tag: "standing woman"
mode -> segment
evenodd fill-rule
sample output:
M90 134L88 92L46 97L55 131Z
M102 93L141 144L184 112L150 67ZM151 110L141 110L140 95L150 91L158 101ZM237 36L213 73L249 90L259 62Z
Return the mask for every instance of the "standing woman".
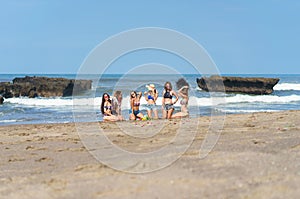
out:
M117 117L112 114L112 105L109 94L108 93L104 93L102 97L101 110L101 111L103 115L103 120L106 121L117 121Z
M156 89L154 84L150 84L145 86L148 88L148 91L144 93L145 100L147 101L147 113L149 118L152 118L152 111L154 114L154 119L158 119L158 113L156 105L156 101L158 97L158 93Z
M142 92L139 92L138 94L134 91L132 91L130 95L130 100L131 110L129 112L130 116L130 120L142 119L144 117L142 113L140 112L139 108L140 104L140 100L142 96Z
M173 106L178 100L178 96L175 91L172 90L172 86L170 82L166 82L164 86L163 96L162 101L163 114L163 118L170 119L172 118L172 115L174 110L174 106ZM175 96L175 101L173 101L173 96Z

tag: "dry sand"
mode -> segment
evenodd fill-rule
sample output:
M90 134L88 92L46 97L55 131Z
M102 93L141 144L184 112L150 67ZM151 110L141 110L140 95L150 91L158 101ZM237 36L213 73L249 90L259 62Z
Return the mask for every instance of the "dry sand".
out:
M74 124L53 124L8 126L0 127L0 198L7 198L300 198L300 111L289 111L285 112L244 114L246 115L227 115L223 131L216 145L206 158L199 160L199 149L206 134L211 117L184 120L192 124L199 121L199 129L192 145L181 158L166 168L161 170L144 174L131 174L114 170L100 163L91 155L81 142ZM158 135L142 140L122 134L118 129L118 124L112 123L103 123L99 124L105 131L112 142L127 150L133 150L139 152L151 151L166 144L173 136L178 124L178 120L166 121L136 122L138 123L123 122L119 124L128 127L135 125L140 129L149 127L153 129L163 127ZM86 123L87 128L91 125Z

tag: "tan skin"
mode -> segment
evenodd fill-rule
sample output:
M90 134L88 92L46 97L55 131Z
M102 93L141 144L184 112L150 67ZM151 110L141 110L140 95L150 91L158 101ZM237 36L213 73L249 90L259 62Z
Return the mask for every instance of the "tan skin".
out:
M117 106L115 111L117 112L117 116L115 116L119 119L118 120L122 121L120 120L124 120L123 115L122 117L121 112L119 106ZM122 102L122 97L123 99L122 94L121 92L119 95L118 94L117 96L115 92L114 96L117 100L120 106Z
M174 108L171 109L167 111L165 109L165 105L168 104L176 104L176 103L178 100L178 96L176 92L172 90L171 91L171 86L170 84L166 84L166 90L170 91L170 94L173 96L175 96L175 101L172 100L174 99L164 98L162 100L163 118L170 119L172 118L172 115L174 111ZM164 90L163 97L165 93L165 92Z
M131 92L131 98L130 102L132 113L130 115L130 120L142 119L144 117L142 113L137 114L135 117L134 112L134 111L138 111L139 110L139 106L135 106L134 104L136 103L140 103L140 100L142 96L142 92L139 92L137 95L133 92Z
M187 117L189 115L188 110L187 104L181 104L181 112L175 113L176 114L172 115L172 118L178 118ZM181 98L187 102L188 102L189 98L188 95L188 91L189 87L187 86L182 87L179 91L178 89L178 94Z
M119 104L121 104L122 100L122 94L116 97L118 101ZM121 114L119 108L119 106L116 111L120 116Z
M155 106L156 102L157 98L158 98L158 94L157 92L155 93L154 94L154 90L149 90L149 91L144 93L145 100L146 100L148 104L154 104ZM158 119L158 114L157 110L153 110L154 115L154 119ZM149 118L152 118L152 110L147 110L147 115L148 113ZM154 100L150 99L148 99L148 95L149 95L153 96Z

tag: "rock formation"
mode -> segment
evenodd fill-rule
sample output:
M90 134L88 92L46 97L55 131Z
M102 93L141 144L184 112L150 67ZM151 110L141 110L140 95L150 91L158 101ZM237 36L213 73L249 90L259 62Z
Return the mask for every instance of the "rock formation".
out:
M0 94L0 106L2 103L3 105L4 99Z
M91 90L92 80L79 80L60 78L36 77L37 76L31 77L27 76L23 78L15 78L12 83L8 82L0 82L0 94L5 98L10 98L15 97L26 96L30 98L34 98L39 96L43 97L64 96L62 97L71 96L74 94L78 94L87 90Z
M279 82L279 78L265 78L243 77L215 76L210 76L212 77L207 77L197 78L197 83L200 88L205 91L215 92L238 93L250 94L259 95L271 94L273 91L273 87Z

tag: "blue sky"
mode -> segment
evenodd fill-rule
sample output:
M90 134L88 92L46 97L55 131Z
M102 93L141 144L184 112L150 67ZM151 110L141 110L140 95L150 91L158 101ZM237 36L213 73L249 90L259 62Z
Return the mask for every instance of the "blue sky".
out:
M125 30L142 27L162 27L176 30L193 38L205 48L217 65L221 73L249 73L272 74L281 73L300 74L299 54L300 40L300 1L294 0L262 0L258 1L210 0L200 0L178 1L170 0L160 1L156 0L148 1L105 1L91 0L87 1L57 0L0 0L0 73L76 73L85 58L94 47L107 38ZM109 72L116 73L124 72L136 63L161 62L163 55L143 56L132 57L132 60L123 58L122 69L117 67ZM170 56L166 56L165 61L172 65L173 60ZM140 60L137 62L131 62L136 59Z

